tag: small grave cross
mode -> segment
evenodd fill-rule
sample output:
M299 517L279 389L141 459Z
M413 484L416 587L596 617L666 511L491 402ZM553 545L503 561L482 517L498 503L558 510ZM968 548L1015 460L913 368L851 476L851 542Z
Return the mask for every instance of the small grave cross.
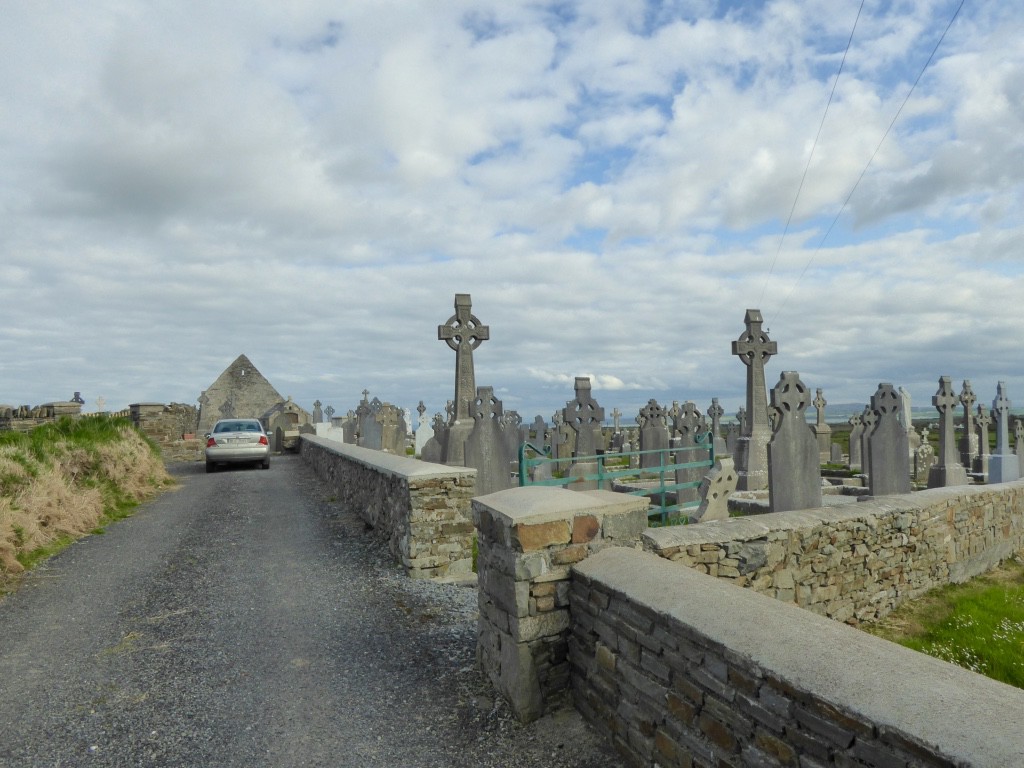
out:
M777 353L777 343L770 340L766 332L762 330L763 320L761 312L755 309L748 309L745 318L746 330L736 341L732 342L732 354L738 356L747 369L747 412L750 422L742 434L749 437L756 429L768 427L768 417L764 367L769 358Z
M573 401L569 401L563 410L564 422L576 432L576 456L590 456L594 454L596 449L595 430L599 429L604 420L605 414L604 409L598 405L591 395L591 382L589 377L575 377L575 390L576 396Z
M828 402L824 399L822 388L816 388L816 396L813 402L817 412L817 425L821 426L825 425L825 408Z

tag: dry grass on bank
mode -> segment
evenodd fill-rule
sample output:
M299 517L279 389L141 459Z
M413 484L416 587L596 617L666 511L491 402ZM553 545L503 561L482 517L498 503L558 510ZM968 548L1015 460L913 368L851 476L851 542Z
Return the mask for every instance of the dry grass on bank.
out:
M110 521L127 515L133 507L172 482L156 449L126 421L101 418L66 420L39 428L28 435L0 432L0 587L7 577L19 573L39 559Z

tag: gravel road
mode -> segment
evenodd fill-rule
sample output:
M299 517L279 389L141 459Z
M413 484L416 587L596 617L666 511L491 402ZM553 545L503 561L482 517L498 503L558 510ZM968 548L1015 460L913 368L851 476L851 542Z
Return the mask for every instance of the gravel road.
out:
M474 589L409 580L395 565L374 533L330 498L299 457L274 457L270 471L240 469L205 475L202 463L171 466L181 485L140 508L134 516L76 544L29 575L17 592L0 600L0 766L525 766L607 768L621 765L605 740L569 711L520 727L475 666L476 595Z

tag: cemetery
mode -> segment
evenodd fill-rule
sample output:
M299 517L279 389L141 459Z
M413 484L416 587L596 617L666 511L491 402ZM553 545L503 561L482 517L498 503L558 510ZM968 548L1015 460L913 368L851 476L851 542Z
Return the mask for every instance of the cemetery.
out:
M588 377L576 377L571 398L548 419L506 410L493 385L477 385L474 355L492 333L473 313L470 295L456 294L453 313L436 334L455 355L454 397L433 416L421 400L413 414L364 390L360 401L343 415L316 400L310 413L278 393L243 354L199 398L200 407L139 403L126 414L168 451L224 415L258 414L280 450L296 450L340 502L360 516L410 577L476 585L479 606L477 662L523 722L573 705L606 736L628 765L899 765L1012 765L1020 756L1020 736L1003 725L1002 713L1024 708L1024 692L855 630L938 586L966 581L1020 552L1024 543L1024 420L1013 420L1007 384L1000 381L989 408L966 379L958 393L950 376L938 376L930 418L914 420L909 392L883 381L847 423L828 423L825 394L788 369L773 384L765 380L765 362L780 353L756 309L746 310L743 332L730 345L746 376L745 404L729 422L716 397L705 410L692 401L663 404L651 398L633 417L598 403ZM81 415L73 401L31 409L0 407L0 428L21 428L25 420Z
M795 371L786 371L768 392L763 363L778 352L756 310L747 310L744 333L732 345L747 374L747 403L724 438L717 401L703 414L690 402L665 407L652 400L636 415L636 428L623 429L618 408L610 429L587 379L576 378L575 397L548 422L539 416L525 426L517 413L510 419L491 388L476 386L472 354L491 333L472 313L469 295L456 296L456 312L437 334L456 354L455 398L427 424L423 403L417 408L426 435L414 439L420 460L394 456L399 448L366 451L357 442L374 429L351 413L332 430L347 446L321 436L304 436L301 452L386 541L411 577L466 577L474 537L479 608L478 661L524 722L571 704L600 729L629 765L1013 765L1020 757L1020 736L1004 726L999 714L1024 707L1024 692L846 627L874 620L940 584L963 582L1021 551L1024 540L1024 484L1019 483L1021 455L1010 449L1010 402L1002 381L990 408L979 407L968 380L958 396L948 376L940 377L934 398L937 446L913 425L907 392L883 381L860 413L835 429L824 420L825 393L811 390ZM666 473L653 495L675 494L675 525L660 525L642 485ZM704 464L676 458L695 445L710 459ZM962 438L954 438L957 406L964 412Z

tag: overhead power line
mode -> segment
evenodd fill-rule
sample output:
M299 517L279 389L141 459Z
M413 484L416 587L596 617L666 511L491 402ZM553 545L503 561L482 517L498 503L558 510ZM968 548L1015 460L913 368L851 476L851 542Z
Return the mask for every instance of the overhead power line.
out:
M958 16L966 0L961 0L930 54L907 93L907 94L845 199L841 207L831 222L797 279L790 288L780 306L776 318L781 314L793 292L802 280L808 269L817 256L848 204L896 122L941 45L946 35Z

